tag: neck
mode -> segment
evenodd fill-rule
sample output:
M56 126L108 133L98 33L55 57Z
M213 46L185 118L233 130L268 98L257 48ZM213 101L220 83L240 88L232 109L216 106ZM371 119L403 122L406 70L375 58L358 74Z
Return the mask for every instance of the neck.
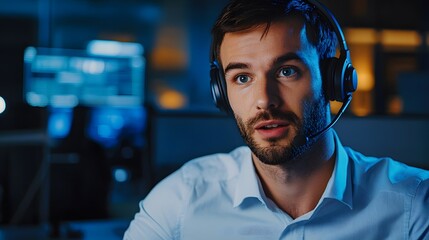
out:
M253 161L266 195L277 204L277 206L287 213L294 219L314 209L321 197L332 174L335 162L335 145L332 132L328 131L315 142L306 153L304 153L297 158L286 164L280 165L268 165L261 162L253 154Z

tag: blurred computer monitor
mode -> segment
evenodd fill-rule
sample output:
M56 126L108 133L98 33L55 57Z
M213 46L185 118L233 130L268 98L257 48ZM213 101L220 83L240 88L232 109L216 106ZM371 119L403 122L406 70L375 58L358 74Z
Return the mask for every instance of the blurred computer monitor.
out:
M24 98L29 105L37 107L74 107L79 105L86 106L139 106L143 104L144 94L144 80L145 60L143 56L143 49L139 43L124 43L112 41L90 41L87 49L81 50L29 47L25 50L24 59Z

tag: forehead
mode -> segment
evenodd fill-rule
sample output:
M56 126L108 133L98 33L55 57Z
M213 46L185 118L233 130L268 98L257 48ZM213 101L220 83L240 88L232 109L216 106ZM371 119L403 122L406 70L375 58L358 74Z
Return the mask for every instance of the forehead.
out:
M238 60L235 58L246 57L244 58L255 57L261 58L261 54L264 55L275 52L295 52L302 51L305 46L309 44L307 40L303 19L299 17L295 16L293 17L288 17L272 23L268 28L266 24L256 26L246 30L226 33L220 47L220 59L223 64L228 64L226 62Z

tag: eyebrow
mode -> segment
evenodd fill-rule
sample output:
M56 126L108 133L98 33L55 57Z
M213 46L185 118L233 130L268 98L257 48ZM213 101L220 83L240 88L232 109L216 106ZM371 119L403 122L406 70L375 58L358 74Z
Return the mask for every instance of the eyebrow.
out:
M233 63L229 63L226 67L224 71L225 75L230 71L236 69L245 69L249 68L249 65L244 63L237 63L231 62Z
M293 52L290 52L278 57L273 61L273 65L279 65L285 62L293 60L297 60L303 63L304 63L303 59L297 54ZM237 62L238 63L232 62L227 65L224 71L225 74L227 74L227 72L235 69L245 69L249 68L249 64Z
M304 61L301 56L294 52L290 52L277 58L273 61L273 65L279 65L283 63L284 62L290 61L292 60L296 60L302 63L304 63Z

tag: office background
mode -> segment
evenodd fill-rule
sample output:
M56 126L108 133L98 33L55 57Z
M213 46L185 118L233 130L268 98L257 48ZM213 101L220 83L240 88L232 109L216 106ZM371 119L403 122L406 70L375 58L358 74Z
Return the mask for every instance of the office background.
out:
M226 152L243 143L232 119L219 112L212 104L209 87L209 50L211 25L226 1L192 0L0 0L0 239L120 239L124 230L138 208L138 203L154 184L192 158L211 153ZM322 0L335 14L343 28L359 78L359 85L349 109L335 127L344 144L369 155L389 156L411 165L429 169L429 151L427 138L429 134L429 47L429 2L422 0L401 1L397 0ZM332 103L333 113L340 107L337 103Z

